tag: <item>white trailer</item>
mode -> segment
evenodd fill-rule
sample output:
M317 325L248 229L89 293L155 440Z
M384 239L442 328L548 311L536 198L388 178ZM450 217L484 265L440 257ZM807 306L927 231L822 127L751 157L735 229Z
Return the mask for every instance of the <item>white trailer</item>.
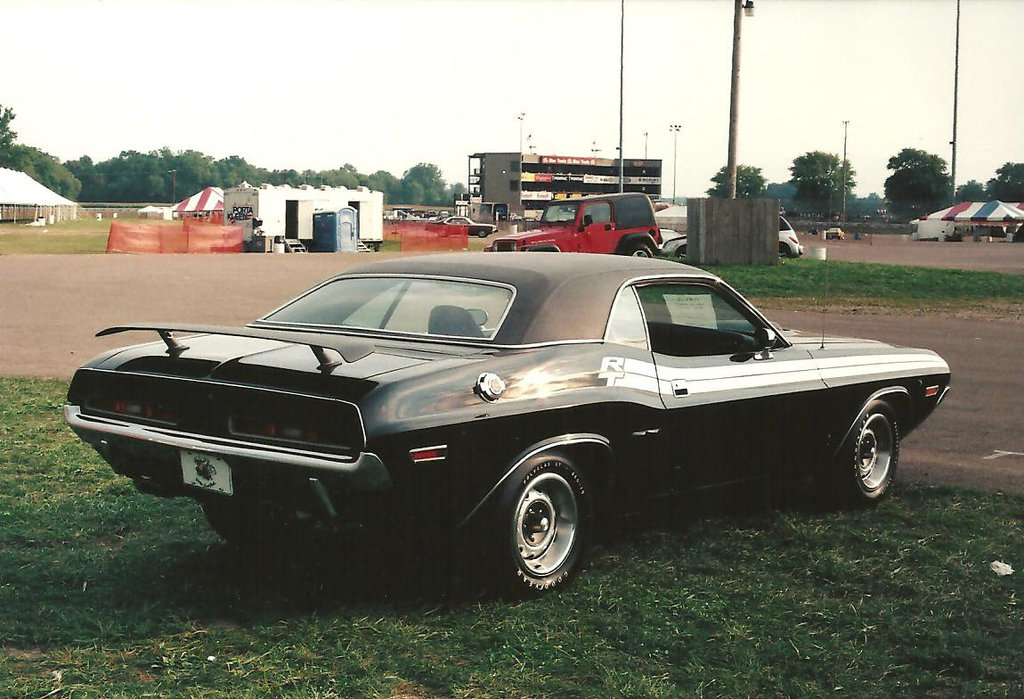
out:
M940 219L919 219L910 222L914 229L910 237L911 240L935 240L942 242L954 238L955 227L955 223L951 221L944 221Z
M356 189L306 185L296 187L265 184L255 187L243 182L239 187L226 189L224 193L225 222L242 226L244 250L263 252L269 250L273 239L278 236L288 240L297 240L309 248L313 237L313 214L320 211L336 211L349 206L358 212L358 240L366 246L378 250L383 239L383 193L360 186ZM253 218L259 220L262 236L254 236Z

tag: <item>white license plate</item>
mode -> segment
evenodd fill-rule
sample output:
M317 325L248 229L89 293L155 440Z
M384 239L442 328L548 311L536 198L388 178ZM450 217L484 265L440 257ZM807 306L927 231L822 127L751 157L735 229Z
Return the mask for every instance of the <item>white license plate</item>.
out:
M203 453L186 450L182 450L180 454L183 482L187 485L191 485L206 490L228 495L233 493L231 469L227 462L218 457Z

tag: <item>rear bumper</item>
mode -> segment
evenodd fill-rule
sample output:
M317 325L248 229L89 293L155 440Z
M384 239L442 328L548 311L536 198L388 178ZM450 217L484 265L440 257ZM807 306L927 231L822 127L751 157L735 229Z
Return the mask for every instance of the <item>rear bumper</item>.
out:
M353 457L229 439L83 414L79 406L67 403L64 407L64 416L70 427L85 441L91 445L118 471L134 478L151 478L157 475L169 489L179 488L185 493L180 474L173 468L155 468L159 464L166 465L177 464L180 451L187 450L208 453L222 458L243 471L266 471L268 467L278 471L294 472L295 477L322 477L358 491L381 491L391 488L392 482L387 468L376 454L363 452Z

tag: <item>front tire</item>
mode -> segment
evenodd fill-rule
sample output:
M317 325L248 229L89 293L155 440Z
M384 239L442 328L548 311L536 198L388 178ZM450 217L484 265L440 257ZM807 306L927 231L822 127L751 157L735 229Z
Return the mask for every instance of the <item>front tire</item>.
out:
M842 504L853 506L864 506L876 504L889 493L895 480L898 465L900 448L900 429L892 407L884 401L876 400L869 404L861 415L850 436L838 455L835 471L834 493Z
M499 585L515 590L541 592L565 585L574 580L581 566L593 527L592 496L584 474L567 458L558 454L547 454L528 461L503 486L497 509L497 551L496 570Z

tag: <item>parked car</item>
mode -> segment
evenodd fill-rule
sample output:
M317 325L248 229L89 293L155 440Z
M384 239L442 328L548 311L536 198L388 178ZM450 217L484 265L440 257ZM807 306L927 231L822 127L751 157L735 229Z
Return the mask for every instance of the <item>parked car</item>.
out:
M779 216L779 255L791 258L797 258L803 255L804 249L791 225L783 216Z
M662 242L660 249L661 256L667 257L686 258L687 234L670 229L661 228L660 231Z
M674 262L613 256L464 254L395 258L359 266L325 282L243 328L163 323L112 326L98 335L139 331L159 335L159 341L109 351L84 364L74 375L63 414L73 430L144 493L195 498L215 530L231 543L289 541L311 527L329 531L357 523L367 532L423 541L463 555L475 571L491 571L496 581L518 589L547 590L575 579L599 523L647 507L654 496L766 477L785 492L813 478L826 496L853 505L870 505L888 494L897 470L902 440L934 410L949 389L949 368L933 351L781 331L726 283L710 273Z
M467 217L459 216L450 216L441 219L437 222L444 225L467 226L469 235L484 238L497 231L497 226L493 224L475 222Z
M832 227L825 230L824 235L826 240L830 239L845 240L845 234L843 230L839 227Z
M795 232L785 218L779 216L779 255L792 258L801 257L804 252L804 248L799 242ZM687 253L687 234L674 232L668 229L661 229L662 243L660 250L661 256L670 257L685 258Z
M539 251L609 253L641 257L654 257L661 243L651 200L642 193L623 193L571 199L553 200L546 205L537 228L496 238L486 250L491 251Z

